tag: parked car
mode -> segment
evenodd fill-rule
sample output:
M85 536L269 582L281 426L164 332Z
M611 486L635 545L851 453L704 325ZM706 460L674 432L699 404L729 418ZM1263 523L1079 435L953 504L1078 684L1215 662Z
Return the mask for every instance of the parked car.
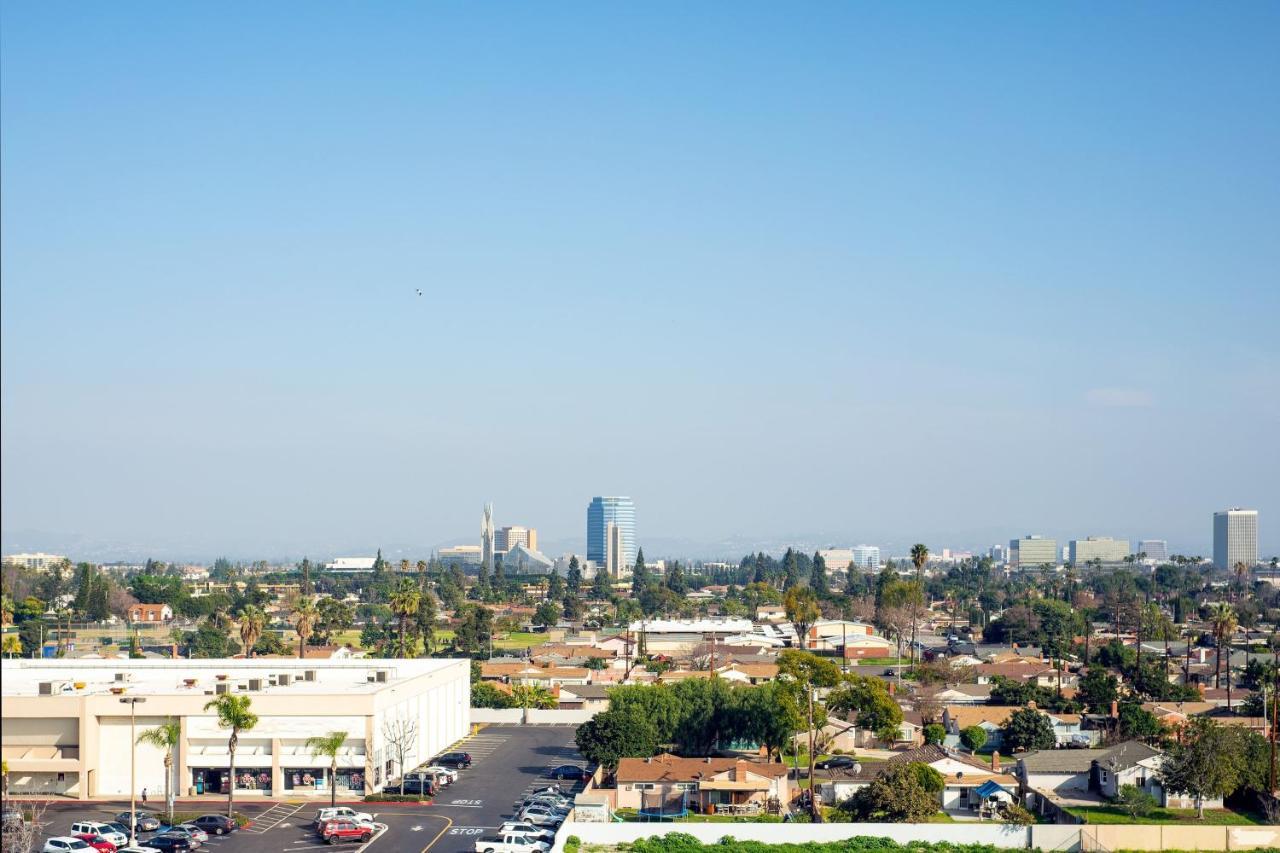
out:
M118 848L117 853L161 853L158 849L153 847L142 845L137 846Z
M92 849L85 841L77 837L63 836L53 836L46 841L42 849L42 853L69 853L69 851L91 851Z
M572 802L566 799L549 795L536 795L525 798L519 805L520 809L535 805L540 805L545 806L563 814L567 814L572 807Z
M555 831L537 826L531 823L522 821L506 821L498 829L498 834L528 835L539 841L553 843L555 838Z
M472 758L470 753L458 751L446 753L438 757L435 763L442 765L448 765L464 769L469 768L472 764Z
M358 823L373 823L373 817L370 813L358 812L349 807L343 806L337 807L328 807L319 809L314 819L313 826L318 830L325 821L336 819L343 819Z
M163 833L150 838L146 845L160 853L183 853L198 848L200 844L184 834L170 833Z
M569 765L567 764L556 767L549 771L548 776L555 779L573 780L578 781L590 778L590 774L583 768L576 765Z
M139 810L135 812L136 819L135 832L149 832L154 831L160 828L161 822L153 813L146 811ZM127 827L130 819L130 812L125 811L116 815L115 821Z
M458 770L447 768L441 765L431 765L418 771L424 773L434 776L444 784L451 784L458 780Z
M543 853L550 850L550 845L544 842L538 841L530 836L507 833L503 833L486 837L476 842L475 849L478 853L536 853Z
M332 845L345 841L368 842L372 837L375 828L369 823L357 822L348 819L331 819L322 822L316 833L327 843Z
M207 814L190 821L190 825L194 826L208 834L220 836L236 831L239 827L234 820L224 815L218 814Z
M203 843L188 832L175 827L166 829L148 840L154 847L156 842L163 838L180 839L187 844L189 849L199 849Z
M202 844L208 841L209 836L207 832L194 824L189 822L185 822L172 827L166 831L175 832L182 832L187 834L194 840Z
M833 756L833 757L820 761L815 764L815 768L827 770L852 768L857 763L853 757L849 756Z
M565 815L552 807L538 804L533 804L522 809L518 815L519 820L539 826L557 827L564 822Z
M107 826L111 828L114 831L123 833L128 835L129 831L126 825L117 821L107 822ZM142 831L140 830L135 830L135 833Z
M128 834L115 830L105 822L91 821L79 821L71 823L70 835L74 836L89 835L100 835L118 847L127 845L129 840Z
M435 778L429 774L412 773L404 778L401 782L394 785L387 786L387 791L393 791L398 794L402 791L406 795L434 796L437 788Z
M85 842L91 847L101 853L116 853L117 846L107 839L100 835L84 833L74 836Z

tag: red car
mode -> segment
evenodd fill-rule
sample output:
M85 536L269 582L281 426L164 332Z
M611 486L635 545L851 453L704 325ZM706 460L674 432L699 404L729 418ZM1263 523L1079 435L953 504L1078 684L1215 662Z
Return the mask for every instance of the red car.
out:
M84 833L75 835L74 837L84 841L100 853L114 853L117 849L115 844L100 835Z
M343 841L354 841L362 843L368 842L372 837L374 829L369 824L358 823L348 819L333 819L324 822L319 828L318 835L328 844L337 844Z

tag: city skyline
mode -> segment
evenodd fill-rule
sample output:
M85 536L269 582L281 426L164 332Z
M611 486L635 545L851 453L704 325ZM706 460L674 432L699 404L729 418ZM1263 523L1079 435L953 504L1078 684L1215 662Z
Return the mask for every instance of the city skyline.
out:
M869 536L856 533L810 531L776 535L729 535L701 540L654 534L647 542L639 537L635 547L648 547L647 556L653 559L665 558L711 560L736 558L758 550L780 554L787 546L813 551L829 548L872 548L887 558L905 559L913 543L924 542L936 557L945 549L982 556L992 547L1008 549L1009 544L1028 536L1051 541L1059 559L1073 542L1112 538L1125 541L1125 534L1079 533L1071 528L1059 535L1041 533L1056 527L1044 527L1032 533L1021 532L1009 538L971 539L925 535ZM458 545L475 545L483 553L486 524L482 524L480 537L459 534L428 542L394 537L382 542L333 544L334 539L326 543L241 552L231 548L179 546L177 550L115 542L76 546L74 538L35 534L19 538L3 537L3 553L46 551L55 553L76 552L99 559L154 557L163 559L210 560L220 555L238 559L268 559L295 560L305 556L322 559L379 550L399 556L412 553L421 556ZM1207 560L1214 559L1213 534L1219 510L1207 515L1207 531L1201 547L1178 546L1180 542L1195 544L1192 538L1129 535L1130 550L1136 552L1144 539L1164 544L1167 555L1198 556ZM534 532L538 550L552 558L572 552L589 559L588 540L559 532L549 537L538 534L541 523L525 527L492 521L493 525ZM1262 564L1280 551L1266 547L1267 517L1255 513L1253 530L1257 543L1257 559ZM1047 560L1047 551L1031 560L1035 566ZM522 511L519 516L527 519L533 515ZM501 515L496 512L489 521Z
M1087 535L1168 539L1173 550L1210 551L1209 511L1230 505L1258 508L1262 553L1276 552L1280 461L1279 311L1280 135L1277 4L1076 7L821 4L804 10L713 3L700 9L400 7L383 11L281 3L230 16L196 5L0 6L0 202L0 531L14 541L32 531L211 552L275 553L400 541L428 546L472 535L475 508L490 499L550 542L580 538L582 500L602 492L635 496L646 537L930 541L977 548L1037 530L1062 542Z

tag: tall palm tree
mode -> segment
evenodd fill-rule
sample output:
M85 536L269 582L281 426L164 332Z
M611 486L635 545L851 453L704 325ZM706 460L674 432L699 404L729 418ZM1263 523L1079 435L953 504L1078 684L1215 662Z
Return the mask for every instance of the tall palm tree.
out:
M234 819L234 792L236 783L235 768L235 753L241 731L250 731L258 724L258 716L251 711L251 699L248 695L222 694L206 703L204 709L214 711L218 719L218 727L231 730L228 741L229 765L227 799L227 816Z
M923 567L928 563L929 553L928 547L922 543L915 543L910 550L911 559L915 569L916 581L923 591L922 573ZM916 662L918 615L918 608L914 608L912 613L911 636L911 665L914 670Z
M1215 641L1215 688L1220 686L1222 650L1225 642L1227 646L1227 676L1228 708L1230 710L1230 642L1238 625L1238 621L1232 606L1225 602L1219 602L1213 606L1210 615L1210 624Z
M307 739L305 744L313 756L326 757L330 759L330 775L329 784L331 795L331 807L336 805L337 763L338 757L349 735L347 731L334 731L322 736L314 736Z
M1234 569L1237 591L1237 601L1242 597L1247 586L1247 581L1249 573L1249 568L1243 561L1239 561L1234 565Z
M266 622L265 613L255 605L247 605L242 610L240 619L239 632L246 657L252 657L254 646L263 633Z
M314 599L309 596L302 596L295 603L292 615L292 619L298 635L299 647L299 658L305 658L305 648L306 642L319 619L320 614Z
M409 657L409 641L408 626L410 618L417 615L421 601L421 594L413 582L406 578L402 580L390 597L388 603L391 610L398 620L398 657L403 658Z
M158 726L144 730L137 736L137 743L145 743L164 750L165 784L165 799L168 822L172 826L174 809L173 794L173 773L175 753L181 738L181 727L178 720L171 718Z

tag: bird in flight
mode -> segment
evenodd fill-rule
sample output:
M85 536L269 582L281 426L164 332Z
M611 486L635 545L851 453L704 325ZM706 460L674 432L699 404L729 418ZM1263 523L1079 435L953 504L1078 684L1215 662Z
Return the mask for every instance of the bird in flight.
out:
M420 298L423 294L423 291L420 289L416 289L416 293Z

